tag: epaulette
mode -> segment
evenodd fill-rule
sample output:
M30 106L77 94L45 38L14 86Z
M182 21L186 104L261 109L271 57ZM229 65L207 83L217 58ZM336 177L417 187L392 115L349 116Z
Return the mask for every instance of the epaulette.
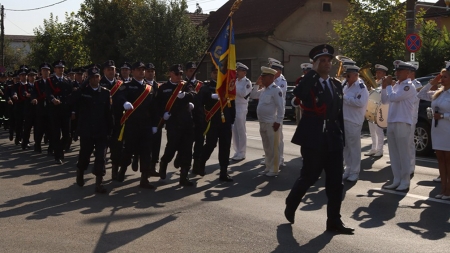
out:
M100 86L102 90L106 90L106 91L110 92L110 90L102 86Z

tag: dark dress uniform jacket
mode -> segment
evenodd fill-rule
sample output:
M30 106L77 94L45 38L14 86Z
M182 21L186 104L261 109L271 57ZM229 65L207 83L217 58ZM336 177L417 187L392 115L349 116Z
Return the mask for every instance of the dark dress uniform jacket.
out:
M198 102L201 110L205 110L210 111L218 100L212 99L210 94L216 93L216 89L217 81L208 81L210 82L205 81L198 94ZM230 108L227 104L224 108L223 112L225 119L225 123L230 124L234 124L235 117L236 113L234 103L232 103ZM211 119L211 127L216 126L222 124L221 111L219 107L219 110L215 113ZM206 115L206 112L203 113Z
M83 89L79 89L72 94L70 100L76 109L78 121L77 131L80 137L86 137L105 138L111 135L113 120L111 110L110 92L105 88L100 86L98 90L94 90L89 86Z
M73 86L67 78L63 77L61 82L56 76L52 76L47 80L45 93L48 101L47 105L50 113L58 112L60 116L65 115L63 116L70 117L71 111L68 102L69 96L73 90ZM52 101L55 98L60 100L61 104L55 106Z
M329 79L333 85L333 94L332 99L326 99L326 95L323 87L319 80L320 76L316 71L311 70L301 79L299 83L293 91L294 95L302 101L303 115L292 139L292 143L299 145L306 148L317 149L322 149L325 147L330 151L342 150L344 146L344 130L342 106L343 106L343 91L341 82L334 78Z

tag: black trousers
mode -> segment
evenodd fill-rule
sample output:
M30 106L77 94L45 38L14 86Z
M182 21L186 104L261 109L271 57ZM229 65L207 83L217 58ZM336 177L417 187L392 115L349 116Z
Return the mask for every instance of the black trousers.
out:
M84 171L88 168L90 161L91 154L92 154L94 150L94 155L95 159L94 162L94 166L92 170L92 174L99 176L104 176L106 172L105 167L106 152L107 142L107 136L99 137L94 137L80 136L80 147L78 160L77 167L78 168Z
M7 119L6 115L7 105L6 101L0 101L0 126L5 123Z
M216 125L211 124L210 128L206 135L205 141L205 145L204 145L200 155L201 162L206 162L210 157L212 153L217 145L217 140L219 143L219 155L218 155L221 172L223 174L227 173L227 168L229 164L229 161L231 145L232 131L231 124L227 122Z
M53 110L49 110L50 121L51 127L51 131L52 133L50 142L53 148L55 160L64 159L64 149L68 142L70 137L70 113L63 110L58 110L64 108L53 108Z
M24 118L24 102L16 102L16 104L14 106L14 121L15 121L14 125L15 131L15 137L17 141L21 141L23 136Z
M122 127L119 120L119 122L115 122L109 144L110 150L110 155L111 163L115 165L121 165L122 157L123 145L123 141L118 140Z
M200 158L203 147L204 146L205 138L203 134L205 130L202 124L196 124L194 130L194 141L193 154L192 156L195 160Z
M48 112L47 114L46 109L43 104L43 102L39 102L36 109L36 117L35 122L34 133L35 143L36 147L40 148L44 134L48 136L52 135L51 134L49 121Z
M9 134L12 136L14 134L15 130L15 121L14 110L15 104L8 104L7 107L7 112L9 119L8 121L9 125Z
M321 150L306 148L301 147L301 152L303 159L303 167L301 170L300 176L295 183L286 199L286 204L288 208L295 210L297 209L302 199L310 187L317 181L323 170L325 170L326 176L326 185L325 183L326 194L328 199L327 212L328 219L333 220L341 218L340 213L343 191L342 175L343 171L343 150L330 152L325 149Z
M24 114L24 119L23 138L22 136L23 141L22 145L27 145L30 141L31 129L35 126L36 118L36 105L30 105L25 109ZM32 139L36 140L36 131L34 131L34 138Z
M131 164L131 159L133 155L139 158L140 172L149 172L150 170L151 155L152 143L152 129L144 124L136 123L135 122L131 123L125 122L124 139L124 149L123 147L121 166L126 167Z
M192 147L194 139L194 129L184 126L177 128L171 128L167 129L167 143L164 152L163 156L161 157L161 161L168 163L172 160L177 151L177 159L179 159L179 163L182 168L190 168L192 159Z

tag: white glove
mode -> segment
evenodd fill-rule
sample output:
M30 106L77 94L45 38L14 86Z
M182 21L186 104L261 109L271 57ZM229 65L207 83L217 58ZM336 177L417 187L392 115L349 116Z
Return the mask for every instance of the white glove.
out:
M123 105L124 109L126 110L130 110L134 109L133 105L129 102L125 102Z
M185 96L185 92L181 92L181 90L177 96L179 99L183 99Z
M291 101L291 105L294 107L299 107L299 105L297 105L293 102L296 100L296 97L293 97Z
M152 127L152 132L154 135L157 131L157 127Z
M195 107L193 103L189 102L189 111L192 111L194 108Z
M218 94L214 93L215 94L211 94L211 98L216 100L220 99L219 98Z
M169 119L171 115L170 116L169 112L165 112L163 116L163 119L167 121Z

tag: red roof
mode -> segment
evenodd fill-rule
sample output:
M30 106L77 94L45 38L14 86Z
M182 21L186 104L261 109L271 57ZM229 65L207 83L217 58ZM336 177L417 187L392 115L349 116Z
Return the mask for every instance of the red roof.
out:
M235 30L235 35L263 34L265 35L270 34L275 30L278 25L293 13L300 7L304 6L307 0L244 0L239 9L233 14L233 22ZM209 24L208 30L211 37L215 36L218 32L221 26L226 19L235 0L230 0L226 3L215 12L211 12L208 18L203 22L204 26Z

